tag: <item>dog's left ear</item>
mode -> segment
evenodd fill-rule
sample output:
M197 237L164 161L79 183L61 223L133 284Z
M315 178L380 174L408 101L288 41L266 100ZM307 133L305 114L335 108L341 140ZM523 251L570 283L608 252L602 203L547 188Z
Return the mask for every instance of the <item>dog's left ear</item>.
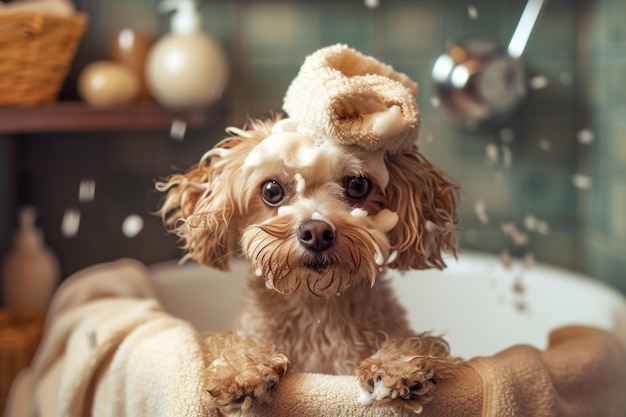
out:
M386 163L390 179L386 190L387 208L397 213L399 220L397 226L387 233L392 247L399 254L389 267L401 270L414 269L445 268L445 263L442 258L443 251L457 255L457 248L455 232L458 221L456 210L458 199L458 186L448 179L443 171L428 161L418 150L415 144L410 149L396 154L387 155Z
M230 257L238 248L238 237L236 220L244 203L238 199L239 191L246 189L241 173L241 166L248 153L263 137L265 133L237 131L243 134L226 138L203 156L200 162L185 173L173 175L166 181L155 184L158 190L167 193L157 214L161 216L167 229L181 238L182 246L187 252L184 258L191 258L205 265L221 270L228 270Z

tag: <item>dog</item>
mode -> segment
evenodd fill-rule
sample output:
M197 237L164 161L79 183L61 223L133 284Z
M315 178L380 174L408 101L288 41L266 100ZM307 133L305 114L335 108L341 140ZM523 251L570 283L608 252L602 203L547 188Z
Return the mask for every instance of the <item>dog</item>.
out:
M443 254L457 254L456 241L458 186L419 152L417 145L392 155L316 139L299 131L292 120L277 116L262 120L251 120L242 128L227 128L228 136L202 156L198 164L157 184L157 188L165 194L159 213L167 229L179 236L187 257L219 270L228 270L231 258L245 258L250 266L243 310L233 331L212 335L205 340L207 361L206 378L207 402L223 412L246 411L257 404L271 401L272 389L287 371L357 375L363 405L396 401L418 413L432 398L438 381L452 377L462 361L451 356L445 339L426 333L417 333L410 328L404 310L396 300L384 272L389 268L403 270L445 267Z

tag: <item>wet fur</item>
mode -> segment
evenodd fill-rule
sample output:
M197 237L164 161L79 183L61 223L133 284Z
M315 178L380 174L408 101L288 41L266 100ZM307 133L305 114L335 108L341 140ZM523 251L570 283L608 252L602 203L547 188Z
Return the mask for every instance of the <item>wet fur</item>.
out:
M231 257L245 257L251 265L244 306L235 332L213 335L206 340L208 404L225 412L250 409L254 404L271 401L271 388L289 368L293 371L339 374L355 373L363 389L372 391L376 381L383 381L390 394L377 402L402 401L405 407L417 412L432 397L437 381L451 377L460 361L450 356L447 343L440 337L415 333L409 326L404 310L396 301L383 269L375 261L374 241L386 260L394 252L398 255L386 267L402 270L445 267L442 253L455 254L457 187L440 169L428 162L415 146L405 152L385 156L385 164L390 180L385 188L375 182L372 192L358 207L373 215L387 209L398 214L399 222L388 232L381 231L371 217L351 216L352 206L343 197L339 179L346 175L371 175L360 151L357 147L338 148L336 156L322 161L326 165L298 169L306 181L306 192L296 192L293 169L265 167L243 174L242 166L249 153L269 135L278 117L263 121L251 121L246 129L230 129L230 135L202 157L199 163L187 172L173 175L167 180L157 184L159 190L167 193L159 212L168 230L178 235L187 257L214 268L227 271ZM298 242L295 231L300 223L310 217L313 203L328 216L336 227L338 244L332 250L316 254L309 253ZM259 191L263 181L277 176L290 192L289 211L279 214L276 207L268 207L260 200ZM256 269L262 270L263 278L256 276Z

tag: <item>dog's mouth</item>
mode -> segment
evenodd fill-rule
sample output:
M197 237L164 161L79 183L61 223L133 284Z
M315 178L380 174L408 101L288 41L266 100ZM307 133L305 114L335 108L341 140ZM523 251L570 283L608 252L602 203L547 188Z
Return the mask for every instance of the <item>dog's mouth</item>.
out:
M334 265L334 262L326 257L320 255L304 256L301 262L301 266L312 271L319 274L324 274L328 269Z
M317 261L313 260L307 260L302 262L303 267L321 275L325 273L333 264L329 261L325 259L321 259Z

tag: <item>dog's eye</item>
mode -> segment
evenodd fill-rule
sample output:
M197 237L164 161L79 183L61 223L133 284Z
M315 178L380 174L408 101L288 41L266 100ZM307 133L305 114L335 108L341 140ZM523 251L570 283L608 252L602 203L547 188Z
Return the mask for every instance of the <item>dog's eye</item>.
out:
M272 206L276 206L280 204L285 198L285 194L281 186L276 180L271 180L264 183L261 188L261 197L265 204Z
M356 176L352 177L348 177L344 180L345 194L348 199L353 202L363 201L369 194L371 189L371 183L369 179L365 177L361 176Z

